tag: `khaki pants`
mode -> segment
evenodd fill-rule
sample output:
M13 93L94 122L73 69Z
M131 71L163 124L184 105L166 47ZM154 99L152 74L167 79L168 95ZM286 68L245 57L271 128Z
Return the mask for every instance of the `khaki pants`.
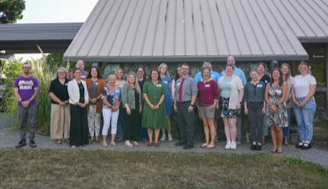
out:
M58 104L51 104L51 121L50 125L51 139L59 139L63 138L67 139L69 138L70 128L70 117L71 119L70 112L70 105L67 105L63 107Z

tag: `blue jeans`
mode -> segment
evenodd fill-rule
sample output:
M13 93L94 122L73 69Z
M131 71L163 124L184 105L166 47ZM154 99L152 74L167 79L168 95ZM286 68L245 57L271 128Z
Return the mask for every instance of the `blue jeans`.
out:
M283 134L284 138L288 138L287 139L289 138L290 130L290 121L293 110L292 106L291 108L288 108L287 111L287 115L288 113L287 117L287 121L288 127L284 127L283 130Z
M294 103L294 110L297 122L298 132L299 130L300 141L306 141L310 142L312 141L313 131L313 121L315 113L316 107L316 105L314 97L312 97L302 108L298 108ZM300 98L296 98L297 102L301 103L305 98L306 97L302 97Z

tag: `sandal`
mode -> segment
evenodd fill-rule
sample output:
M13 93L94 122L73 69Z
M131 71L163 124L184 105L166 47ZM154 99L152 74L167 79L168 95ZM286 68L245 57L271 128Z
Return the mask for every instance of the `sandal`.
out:
M61 139L57 139L56 142L57 144L61 144L62 143Z
M283 149L282 148L278 148L277 151L277 153L283 153Z
M96 143L100 143L100 142L99 138L96 138Z
M114 146L118 145L114 142L109 143L113 146Z
M128 139L127 141L126 139L125 144L125 145L129 147L133 147L133 146Z
M89 142L91 145L94 141L94 139L92 137L90 140L89 138Z
M139 143L136 141L132 141L133 145L138 146L139 146Z
M207 143L203 143L200 147L204 148L205 147L209 145Z
M276 153L277 151L277 147L273 147L271 150L272 153Z
M284 137L283 145L284 144L285 145L289 145L288 139Z
M216 146L212 145L207 145L206 148L208 149L212 149Z
M67 139L69 138L65 139L65 141L68 145L70 143L69 139Z
M147 146L152 146L153 144L153 142L149 142L148 141Z
M72 149L76 149L77 147L74 145L71 146Z
M107 142L103 142L102 145L103 147L107 147L108 146Z

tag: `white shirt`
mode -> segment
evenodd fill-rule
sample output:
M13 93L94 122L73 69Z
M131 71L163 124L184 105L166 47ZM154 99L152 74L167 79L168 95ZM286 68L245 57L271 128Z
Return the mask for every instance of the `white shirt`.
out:
M308 74L305 76L299 75L295 76L293 81L293 85L295 92L295 96L298 98L302 97L306 97L309 94L310 90L310 85L317 85L316 80L312 75Z

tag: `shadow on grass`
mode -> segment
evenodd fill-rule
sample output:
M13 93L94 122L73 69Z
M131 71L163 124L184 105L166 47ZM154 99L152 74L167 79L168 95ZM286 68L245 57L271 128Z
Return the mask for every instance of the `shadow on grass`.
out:
M272 156L264 154L226 154L208 153L204 154L194 153L141 152L117 152L98 150L100 151L70 150L50 150L38 149L34 150L14 149L0 149L0 177L1 179L0 188L311 188L325 188L328 184L328 170L314 164L304 162L298 159Z

